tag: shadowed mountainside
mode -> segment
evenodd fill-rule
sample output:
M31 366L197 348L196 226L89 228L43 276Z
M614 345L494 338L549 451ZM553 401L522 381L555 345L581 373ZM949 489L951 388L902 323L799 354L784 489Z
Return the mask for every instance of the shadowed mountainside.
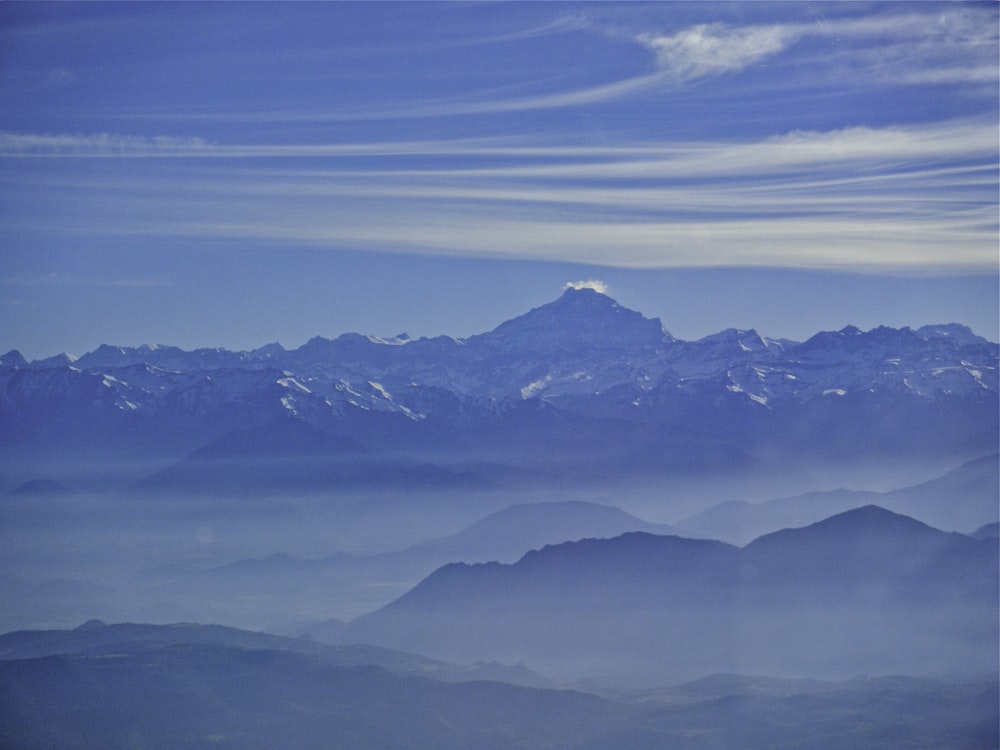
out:
M993 670L997 656L997 542L942 531L875 506L865 506L803 528L785 530L761 537L742 549L718 542L634 533L608 540L590 540L553 546L526 555L515 564L450 565L440 569L391 605L348 624L344 637L462 661L490 658L526 662L560 679L598 673L643 675L646 680L664 682L667 675L694 677L712 671L766 671L773 674L842 677L858 672L926 674Z
M292 750L419 747L428 750L594 750L607 747L733 750L750 746L871 749L898 747L921 749L991 747L997 744L998 687L995 680L955 683L913 678L861 678L834 683L717 674L693 683L608 699L574 691L530 688L495 681L443 682L439 670L415 676L430 663L405 656L410 674L361 663L385 654L369 649L340 650L353 658L338 663L335 650L258 634L192 625L163 627L90 623L74 631L13 633L0 637L5 658L0 659L0 744L12 750L141 746L153 749L230 747L246 750L280 747Z
M677 523L676 528L683 534L721 539L734 544L744 544L761 535L782 529L814 523L826 517L868 504L873 504L914 517L937 528L967 532L994 521L1000 511L997 500L1000 495L1000 456L995 454L968 462L942 476L917 485L886 492L838 490L819 492L756 503L733 501L721 503Z

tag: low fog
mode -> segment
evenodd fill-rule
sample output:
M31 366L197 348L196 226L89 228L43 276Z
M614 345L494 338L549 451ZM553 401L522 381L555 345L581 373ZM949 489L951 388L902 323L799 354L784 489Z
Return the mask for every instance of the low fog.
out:
M367 489L298 493L251 486L216 494L152 484L160 469L136 479L136 466L92 466L88 477L104 477L104 490L81 492L69 486L79 474L79 466L46 466L50 481L25 483L5 493L0 504L1 629L68 628L95 617L107 622L199 622L338 640L350 621L389 605L446 563L515 562L532 549L584 538L614 537L629 531L719 540L738 547L777 529L811 524L855 506L874 504L932 523L934 505L945 492L950 514L967 525L944 530L969 533L995 519L996 458L986 458L937 474L928 466L890 467L876 477L871 466L855 466L841 474L845 484L864 490L840 491L832 470L733 477L676 477L655 483L602 481L597 477L535 489L511 483L477 488ZM523 661L540 670L558 649L569 650L568 669L553 666L553 677L572 680L629 673L628 659L649 660L648 655L620 653L601 641L638 642L643 639L629 628L646 628L649 637L683 641L675 623L609 614L603 606L579 615L594 627L579 643L558 639L518 651L518 639L531 640L493 613L489 618L499 628L480 649L443 651L433 642L383 640L383 644L454 660ZM844 674L864 670L864 660L825 665L817 633L836 637L846 631L834 625L811 631L797 653L768 660L765 633L785 633L777 640L794 643L797 621L783 629L770 609L726 612L724 606L707 619L725 629L715 636L730 651L705 658L686 655L683 665L670 656L644 684L723 671L789 672L793 663L804 673ZM875 608L852 614L843 602L837 616L869 618L871 631L893 640L906 631L904 619ZM948 670L947 655L913 666L920 673ZM470 630L459 611L438 614L461 633ZM942 609L939 628L962 629L961 618ZM259 476L261 465L231 466L235 476ZM882 664L882 671L907 670L903 659ZM362 641L370 634L355 624L348 637ZM962 670L972 663L956 656L951 666ZM283 476L302 467L294 463L277 472ZM933 640L937 624L918 637ZM461 639L447 636L449 646L459 650ZM930 480L905 486L903 480ZM690 627L705 628L699 617Z

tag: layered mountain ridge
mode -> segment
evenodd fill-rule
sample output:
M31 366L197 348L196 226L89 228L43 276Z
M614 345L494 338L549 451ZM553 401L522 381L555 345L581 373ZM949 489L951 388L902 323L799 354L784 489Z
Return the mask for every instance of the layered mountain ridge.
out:
M728 750L752 746L886 748L886 737L912 748L993 747L997 744L997 686L995 678L957 684L925 678L862 678L832 682L718 674L686 684L609 699L570 690L540 689L510 683L512 668L484 678L492 665L477 665L466 675L409 655L358 649L367 660L354 664L347 649L337 653L300 640L278 639L257 633L190 626L158 627L91 623L83 630L15 633L0 637L0 691L7 699L0 703L0 736L5 747L95 748L137 746L159 748L231 746L251 750L278 747L294 750L419 747L428 750L458 750L517 747L523 750L584 750L603 747L702 749Z
M334 339L316 337L294 351L273 343L247 353L207 348L188 352L172 346L104 347L72 360L64 356L28 363L15 350L0 357L0 446L125 446L132 450L183 455L236 430L261 427L279 417L290 417L373 450L506 449L537 454L549 445L576 455L606 453L608 444L658 467L684 465L695 450L711 463L753 461L770 453L837 457L893 451L974 457L997 449L998 346L957 324L822 332L801 343L767 338L755 332L732 329L695 341L676 340L662 325L591 289L569 289L558 299L504 323L489 332L465 338L391 338L346 334Z
M343 637L454 660L496 659L524 661L563 678L616 671L687 677L702 671L755 671L766 668L771 674L843 676L860 673L943 673L950 669L990 671L997 661L997 541L944 532L905 516L868 504L803 527L769 533L740 548L718 541L632 532L610 539L589 539L552 545L527 553L517 563L453 564L442 567L393 603L349 623Z

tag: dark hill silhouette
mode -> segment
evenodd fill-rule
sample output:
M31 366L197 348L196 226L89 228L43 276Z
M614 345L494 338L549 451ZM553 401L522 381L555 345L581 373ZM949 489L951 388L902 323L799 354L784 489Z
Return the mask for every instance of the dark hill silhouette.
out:
M362 645L334 645L321 643L309 638L293 638L223 626L192 623L157 625L138 623L107 623L92 619L73 630L34 630L16 631L0 635L0 660L31 659L60 655L105 656L132 654L181 646L192 646L261 651L269 650L302 654L328 665L342 667L376 666L398 675L419 675L446 681L469 681L493 678L523 685L546 686L545 680L523 668L507 668L497 664L470 666L454 665L384 648Z
M327 638L339 627L326 628L321 620L310 626L317 609L339 617L354 617L390 602L438 568L450 562L514 562L529 551L550 544L586 538L610 538L632 530L667 532L669 527L648 523L615 507L580 501L516 504L485 517L453 535L435 538L401 550L369 555L337 553L320 558L305 558L284 552L257 558L246 558L205 570L164 577L146 576L149 595L182 605L186 611L211 613L217 602L227 602L231 612L236 606L250 622L275 623L275 611L280 608L288 622L297 622L295 631ZM247 591L255 592L252 598L244 597Z
M807 525L832 515L865 505L873 504L914 517L934 527L954 531L969 531L995 519L1000 511L997 500L1000 495L1000 456L993 454L967 462L932 480L887 492L861 491L840 489L782 498L753 504L741 501L730 501L716 505L678 523L677 530L688 535L718 538L737 544L744 544L761 535L785 528Z
M0 743L6 748L60 747L67 750L140 746L152 749L235 747L251 750L280 747L286 750L387 750L409 746L429 750L593 750L607 748L698 750L742 750L748 747L847 747L870 750L893 746L920 749L997 746L998 693L996 680L955 683L913 678L859 678L835 683L718 674L695 683L606 699L574 691L530 688L482 680L457 684L394 672L374 665L339 665L313 652L282 648L272 637L270 648L246 633L238 635L184 626L190 641L167 638L115 643L116 652L86 653L69 652L37 657L0 660ZM96 625L72 633L62 643L70 649L83 630L138 636L141 626ZM224 645L226 639L241 641L240 645Z
M806 527L766 535L742 549L711 541L633 533L608 540L590 540L547 547L528 554L515 564L450 565L438 570L397 601L348 625L345 637L461 661L490 658L537 664L552 674L573 675L604 669L693 676L748 665L787 675L837 676L859 671L924 673L950 669L992 669L997 655L997 544L935 529L913 519L869 505Z
M975 530L971 535L973 538L982 539L997 539L1000 535L1000 523L994 521L993 523L987 524Z
M664 535L673 531L669 526L649 523L615 507L582 501L549 502L516 504L487 517L454 535L414 546L407 552L414 554L433 554L438 557L446 556L448 561L470 561L470 554L478 561L494 560L502 562L512 562L529 550L557 542L578 540L589 537L613 537L629 531L645 531Z
M230 432L195 451L185 458L140 482L137 488L150 493L184 491L199 494L223 493L300 492L330 489L421 489L483 488L491 485L488 480L472 472L451 470L430 463L396 459L367 449L356 441L331 434L294 417L283 416L264 424Z

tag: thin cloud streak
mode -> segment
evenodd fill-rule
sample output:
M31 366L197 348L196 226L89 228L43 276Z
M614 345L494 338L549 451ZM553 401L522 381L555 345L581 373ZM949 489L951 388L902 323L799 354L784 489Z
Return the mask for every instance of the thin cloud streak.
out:
M970 210L954 217L932 219L880 217L773 217L719 221L587 221L496 212L440 211L430 214L417 210L367 211L355 206L336 211L303 208L291 213L277 209L271 214L248 215L242 220L220 221L210 216L201 221L147 224L115 233L247 241L464 257L481 257L564 262L626 268L727 267L778 267L812 269L870 269L885 272L989 272L997 269L995 215L993 208Z
M711 217L721 222L739 216L837 215L844 216L888 215L918 218L959 213L970 205L993 204L983 198L996 188L996 168L978 167L919 169L883 174L861 174L823 179L817 174L770 177L763 175L751 181L713 179L672 185L665 183L644 187L582 183L467 178L458 173L444 176L409 173L405 175L326 172L315 173L305 169L251 169L215 170L212 177L182 177L138 184L133 180L92 178L31 183L35 190L88 190L95 201L136 206L140 198L168 209L173 205L211 204L216 212L237 215L245 204L280 203L284 212L356 201L383 205L387 215L406 206L421 205L428 213L453 208L473 212L489 207L514 213L532 209L586 220L597 214L627 222L639 215L685 217Z
M612 179L678 178L772 174L834 165L844 167L863 162L869 168L880 164L890 165L901 159L915 162L966 159L982 159L995 163L998 150L995 123L961 121L926 126L873 129L862 127L826 132L795 132L750 143L699 143L677 144L666 153L651 151L647 158L568 165L550 165L486 168L482 172L498 175L533 177Z
M736 174L752 170L795 169L819 164L863 160L983 158L998 153L995 123L977 120L961 120L923 126L874 128L858 127L826 132L796 131L754 142L738 143L685 142L640 145L624 149L614 147L508 146L472 140L326 144L219 144L204 139L167 136L144 138L111 134L57 135L0 132L0 157L107 157L302 158L352 156L483 156L592 157L600 160L592 163L484 168L479 174L518 174L522 176L578 176L639 178L652 173L676 177L714 173ZM643 157L612 161L623 154Z
M670 75L662 71L655 70L649 73L589 87L517 97L501 98L466 97L461 99L445 99L436 101L402 102L382 108L370 108L326 110L247 110L207 113L188 112L169 114L118 114L123 119L154 119L160 121L178 120L195 122L202 121L231 121L276 124L345 123L487 115L557 109L603 104L662 87L670 83Z
M55 148L79 158L90 154L104 163L112 154L184 154L224 160L209 168L180 162L177 169L151 178L122 177L120 170L46 182L36 169L20 169L23 189L83 192L75 217L51 220L51 231L192 237L201 232L210 237L445 254L499 256L638 267L765 265L814 268L844 266L989 268L996 265L997 211L995 191L997 152L994 127L979 120L960 120L919 127L796 132L747 143L674 143L615 148L534 145L525 141L468 140L379 144L279 145L224 145L197 139L0 135L0 147L33 155ZM118 210L114 233L86 219L111 207ZM427 165L417 170L394 158L419 155ZM281 158L280 167L262 167L260 159ZM371 168L362 168L352 157L363 157Z
M161 136L142 137L108 133L86 134L37 134L0 131L0 157L45 157L118 158L134 156L147 157L184 157L212 155L218 147L201 138L193 137Z
M54 272L42 275L17 274L12 276L0 277L0 286L9 287L106 287L129 288L147 288L163 286L162 282L153 279L127 278L103 279Z
M316 180L307 174L275 180L254 180L245 175L235 175L230 179L162 185L157 192L201 195L215 199L240 197L292 201L311 201L361 199L418 202L433 210L437 204L519 204L549 207L579 207L581 218L599 208L631 212L714 215L721 219L742 214L834 213L859 215L890 212L902 216L925 216L930 212L960 209L977 200L956 190L988 190L996 185L995 175L979 170L929 170L923 173L831 180L824 183L813 180L786 180L775 183L760 180L748 185L712 184L640 188L581 187L508 184L470 181L371 181L333 176ZM892 192L872 191L871 183L897 181ZM128 184L116 188L127 192Z
M860 18L819 19L811 23L792 22L738 26L719 23L698 24L670 33L638 31L630 35L637 49L649 53L648 72L598 85L517 97L491 96L485 92L457 99L398 101L384 107L328 110L246 110L210 113L199 112L118 115L126 118L200 121L234 121L267 123L352 122L434 118L525 112L604 104L636 97L655 91L669 93L694 80L738 73L758 64L769 62L805 39L825 39L839 45L840 51L827 49L806 67L797 59L796 70L801 73L807 67L827 85L832 82L853 88L877 82L913 85L950 83L993 84L998 81L996 16L989 10L958 5L925 13L911 12ZM598 21L560 19L521 34L513 33L508 40L580 29L609 34ZM468 44L503 42L503 37L469 40Z

